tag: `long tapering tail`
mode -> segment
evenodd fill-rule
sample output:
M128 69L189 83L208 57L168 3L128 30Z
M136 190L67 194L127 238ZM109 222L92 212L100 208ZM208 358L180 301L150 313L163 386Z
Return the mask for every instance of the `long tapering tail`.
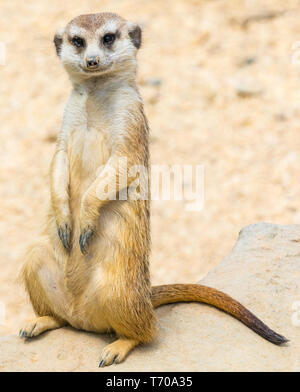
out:
M230 314L265 339L277 345L285 343L288 341L285 337L272 330L241 304L223 292L217 290L206 286L195 284L173 284L169 285L156 286L152 287L152 302L155 309L161 305L178 302L202 302L213 306Z

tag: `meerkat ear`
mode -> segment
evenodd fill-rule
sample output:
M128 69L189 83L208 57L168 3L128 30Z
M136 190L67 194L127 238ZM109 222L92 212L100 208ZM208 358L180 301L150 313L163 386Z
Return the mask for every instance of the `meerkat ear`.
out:
M131 40L134 46L138 49L141 47L142 39L142 31L139 25L135 24L130 24L128 33Z
M57 55L60 56L61 47L63 42L63 37L64 31L63 27L56 32L56 33L54 37L54 42L56 50Z

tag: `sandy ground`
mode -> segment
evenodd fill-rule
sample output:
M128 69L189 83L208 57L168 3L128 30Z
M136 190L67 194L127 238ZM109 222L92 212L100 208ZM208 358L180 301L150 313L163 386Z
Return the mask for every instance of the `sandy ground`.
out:
M48 192L48 170L61 120L64 104L70 90L70 84L55 55L52 40L55 30L79 14L111 10L141 24L144 30L144 44L139 56L139 82L151 128L151 152L153 164L203 164L205 169L205 206L202 212L187 212L184 202L157 201L153 203L152 214L153 247L151 265L153 283L196 282L202 277L228 253L234 244L240 229L245 225L260 221L279 223L300 223L300 184L297 177L300 164L300 134L299 82L300 66L294 63L292 46L300 39L300 9L298 1L286 0L231 0L109 0L51 0L0 0L0 41L6 45L6 64L0 67L0 179L0 305L6 306L6 318L0 326L0 334L16 332L26 317L31 316L32 311L23 291L16 282L24 250L37 235L45 212L45 202Z

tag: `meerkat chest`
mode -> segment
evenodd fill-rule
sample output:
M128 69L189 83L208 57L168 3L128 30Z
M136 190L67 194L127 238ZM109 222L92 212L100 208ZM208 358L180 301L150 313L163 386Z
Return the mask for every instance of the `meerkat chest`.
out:
M68 104L64 122L69 134L68 151L71 173L73 171L83 179L86 177L96 176L97 172L101 166L106 164L111 154L110 123L105 112L103 105L98 101L87 96L77 94L73 96Z
M98 126L94 126L84 129L74 130L71 135L68 150L70 168L72 168L84 177L87 176L96 175L97 170L108 161L111 151L109 144L109 138L107 134L100 124Z

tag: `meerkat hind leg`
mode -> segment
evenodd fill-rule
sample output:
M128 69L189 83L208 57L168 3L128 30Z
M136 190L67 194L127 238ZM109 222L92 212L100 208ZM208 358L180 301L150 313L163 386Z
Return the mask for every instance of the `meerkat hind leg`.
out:
M122 362L130 351L136 346L140 343L136 340L123 337L118 339L104 348L101 355L101 359L99 364L99 368L100 367L108 366L114 363L116 364Z
M19 335L22 338L29 338L37 336L44 332L48 330L51 330L59 328L67 324L63 321L58 320L55 318L51 316L43 316L41 317L35 318L28 322L24 328L20 330Z

